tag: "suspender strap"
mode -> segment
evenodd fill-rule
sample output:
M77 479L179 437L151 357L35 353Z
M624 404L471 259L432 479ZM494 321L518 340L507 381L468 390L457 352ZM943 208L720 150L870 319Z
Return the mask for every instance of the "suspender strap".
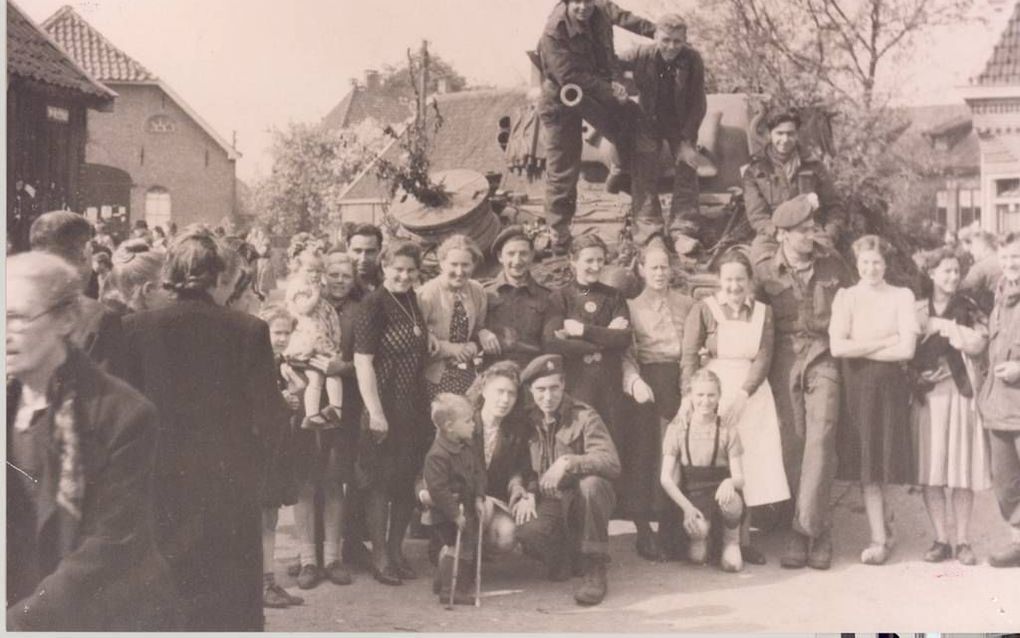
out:
M720 420L717 416L715 423L715 429L713 449L710 464L706 467L715 467L719 450L720 434ZM697 467L694 462L691 454L689 445L690 425L685 429L684 442L684 446L687 454L688 462L691 467Z

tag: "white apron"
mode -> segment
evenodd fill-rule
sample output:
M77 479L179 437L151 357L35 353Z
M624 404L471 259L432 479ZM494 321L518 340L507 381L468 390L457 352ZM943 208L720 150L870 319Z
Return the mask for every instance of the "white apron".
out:
M749 398L736 426L744 452L742 462L745 481L743 495L746 505L754 506L777 502L791 498L783 463L778 417L771 388L767 377ZM709 361L707 368L719 376L722 386L720 414L724 413L746 380L748 372L760 347L764 324L766 306L755 301L750 321L728 320L714 295L703 299L718 324L717 357Z

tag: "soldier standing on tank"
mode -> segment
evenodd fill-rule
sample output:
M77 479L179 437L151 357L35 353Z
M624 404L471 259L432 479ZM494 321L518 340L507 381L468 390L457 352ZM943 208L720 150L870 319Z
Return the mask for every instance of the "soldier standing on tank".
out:
M642 115L634 147L631 213L635 227L634 240L642 244L656 234L696 236L698 207L697 144L698 132L707 110L704 64L700 53L687 43L687 24L679 14L667 14L657 21L654 44L642 44L620 56L621 67L632 72L637 89ZM664 218L657 192L657 187L661 172L661 152L664 140L674 160L673 189L669 215Z
M832 249L846 228L846 213L823 162L807 152L800 143L799 136L802 123L800 116L792 111L783 111L768 118L769 141L765 149L752 157L743 174L743 187L747 219L756 234L751 246L750 257L756 266L777 252L777 226L774 222L774 214L779 205L799 195L813 192L818 196L819 207L816 218L824 233L819 233L818 239Z
M580 173L582 149L582 120L587 121L604 137L616 146L620 166L607 182L608 190L614 180L618 182L631 150L634 124L638 115L637 105L627 99L626 89L617 81L621 76L614 50L613 25L650 38L655 34L655 24L622 9L609 0L560 0L552 11L539 41L538 49L544 78L539 109L540 118L545 131L547 163L546 218L552 232L553 252L566 253L570 240L570 225L576 210L578 177ZM568 84L578 85L583 96L578 104L570 108L561 101L561 89Z

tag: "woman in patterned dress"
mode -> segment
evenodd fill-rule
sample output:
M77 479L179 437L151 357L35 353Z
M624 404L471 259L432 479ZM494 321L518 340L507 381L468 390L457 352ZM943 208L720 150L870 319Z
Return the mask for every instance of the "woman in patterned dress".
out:
M417 281L421 260L420 248L409 242L395 241L386 246L381 258L384 275L384 284L366 297L356 322L354 363L364 406L356 467L356 481L364 492L367 523L372 543L373 576L381 583L394 586L417 576L402 553L403 538L415 506L414 484L433 436L423 377L429 346L427 327L412 286Z
M482 356L482 347L474 340L485 321L487 309L486 294L481 284L471 278L475 268L482 258L481 251L471 239L463 235L453 235L442 242L437 250L441 274L422 286L419 292L421 309L430 333L438 340L439 350L431 359L425 371L426 385L430 399L443 391L464 395L476 377L476 359Z

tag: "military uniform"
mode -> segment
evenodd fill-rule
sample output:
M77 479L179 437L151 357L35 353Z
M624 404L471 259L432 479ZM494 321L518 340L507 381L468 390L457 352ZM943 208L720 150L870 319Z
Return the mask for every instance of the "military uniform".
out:
M780 204L801 194L812 192L817 193L820 209L816 218L834 244L846 227L846 214L830 177L823 163L818 159L809 157L803 154L795 157L792 165L785 167L777 162L770 144L764 151L753 156L743 174L743 187L746 213L748 221L756 233L750 252L752 263L759 264L776 252L778 245L775 239L776 227L773 221L773 214Z
M597 0L594 11L588 21L582 24L568 18L565 2L558 2L550 15L538 45L544 79L539 109L540 118L545 131L547 164L546 205L547 222L562 237L569 236L569 226L576 210L577 188L583 144L582 136L582 119L589 123L624 155L631 144L632 130L637 114L637 106L628 100L622 103L613 96L611 82L619 76L613 41L613 25L618 26L639 35L653 37L656 25L622 9L609 0ZM580 86L584 98L574 108L561 104L559 94L562 87L571 83Z
M689 46L683 48L675 60L669 63L660 55L655 44L637 46L620 56L620 67L632 71L637 88L642 115L634 150L631 212L635 226L634 239L641 244L654 234L664 231L696 235L698 206L698 180L696 170L678 157L680 144L685 141L696 147L699 129L707 110L704 64L700 54ZM673 191L669 215L664 219L656 188L661 172L661 149L663 140L667 143L674 161Z
M521 286L513 286L502 271L486 288L488 309L485 328L495 334L501 345L501 354L486 363L491 363L497 360L508 359L523 367L543 351L543 333L546 322L551 318L550 303L551 290L536 282L529 273L526 283Z
M819 251L807 270L798 271L791 266L781 249L757 266L760 299L772 307L775 326L775 343L769 377L779 415L784 464L791 489L796 496L793 530L815 539L830 525L829 497L837 463L835 437L840 408L840 368L830 353L828 333L831 306L837 291L851 282L841 258Z
M516 534L526 552L551 564L576 552L600 560L608 560L608 523L615 504L615 494L611 482L620 475L620 463L616 448L603 421L591 406L564 395L554 421L547 423L542 412L533 405L529 408L528 421L531 432L529 447L532 467L540 478L558 458L565 456L569 459L568 469L557 496L537 495L537 518L517 527ZM533 478L527 488L529 492L538 494L538 478Z

